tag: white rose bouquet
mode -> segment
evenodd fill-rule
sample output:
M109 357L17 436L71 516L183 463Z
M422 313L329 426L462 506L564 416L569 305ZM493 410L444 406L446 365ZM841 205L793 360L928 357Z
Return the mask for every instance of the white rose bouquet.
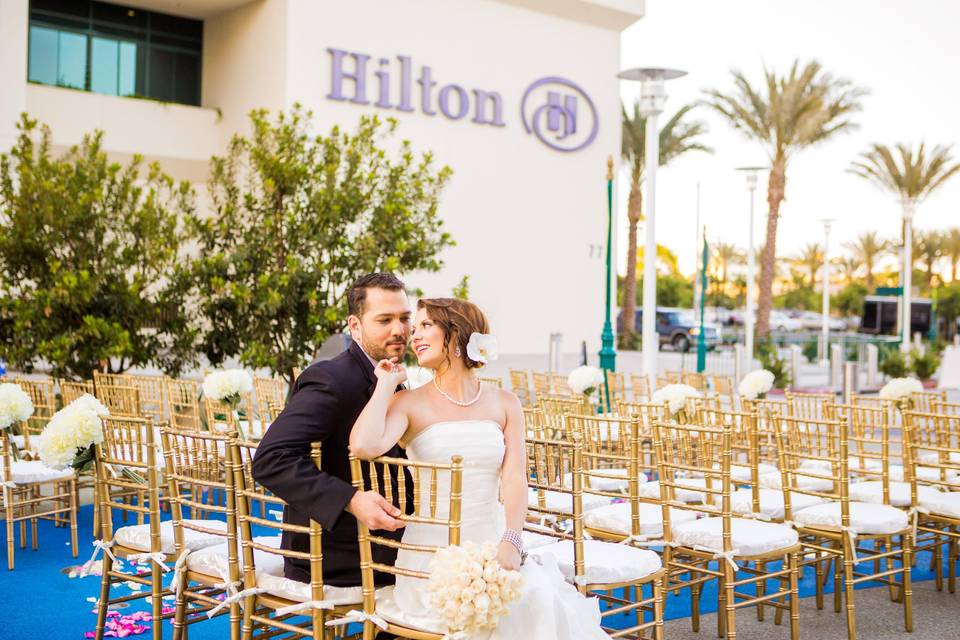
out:
M685 422L687 417L686 412L686 408L690 399L700 397L700 393L691 386L683 384L669 384L655 391L652 397L652 402L656 404L667 404L671 415L675 417L678 421Z
M215 371L207 375L202 384L203 393L206 398L227 404L236 416L237 429L240 429L240 416L238 409L243 396L251 392L253 387L253 382L250 374L241 369L231 369ZM213 430L215 425L208 425L209 429ZM245 437L241 429L241 437Z
M93 445L102 443L104 437L102 417L109 415L108 409L91 395L85 394L56 413L51 419L41 434L38 449L41 461L48 466L56 468L64 468L69 466L81 471L89 467L93 460Z
M506 613L508 604L519 599L522 580L521 572L504 570L496 560L497 547L492 543L476 544L467 542L460 546L452 546L439 550L429 564L431 573L428 583L428 590L431 604L438 611L448 628L448 633L473 633L480 630L496 628L500 617Z
M912 405L911 395L915 393L923 392L923 385L917 378L893 378L880 389L879 398L891 400L898 403L905 401Z
M569 374L567 379L568 385L574 393L582 394L588 397L598 390L604 382L604 373L601 369L591 366L580 366L575 369Z
M1 383L0 388L0 430L10 429L14 424L28 420L32 416L34 409L31 398L17 383ZM15 460L19 457L17 447L11 438L11 452Z
M738 387L738 392L741 397L751 400L762 399L772 389L775 379L775 375L769 371L764 369L750 372L743 377Z

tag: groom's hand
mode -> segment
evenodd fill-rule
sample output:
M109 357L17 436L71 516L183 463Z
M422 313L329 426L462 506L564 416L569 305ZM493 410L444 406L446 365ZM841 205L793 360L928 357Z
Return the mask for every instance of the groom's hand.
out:
M407 380L406 368L398 362L392 360L384 359L378 362L374 372L377 379L385 384L387 388L393 389Z
M396 517L401 515L401 511L376 491L358 491L349 502L347 510L371 530L382 530L395 531L404 527L405 523Z

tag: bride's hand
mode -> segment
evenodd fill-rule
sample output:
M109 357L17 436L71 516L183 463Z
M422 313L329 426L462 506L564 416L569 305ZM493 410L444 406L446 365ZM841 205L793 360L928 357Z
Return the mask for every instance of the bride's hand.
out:
M514 571L519 571L521 564L521 557L516 547L511 543L504 540L500 542L497 555L497 560L503 569Z
M379 361L375 369L375 375L379 381L393 389L407 380L407 374L405 368L402 364L393 362L387 358Z

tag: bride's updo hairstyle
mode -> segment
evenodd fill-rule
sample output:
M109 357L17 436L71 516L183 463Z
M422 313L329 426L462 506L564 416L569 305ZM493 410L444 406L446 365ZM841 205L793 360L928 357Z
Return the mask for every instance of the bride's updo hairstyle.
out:
M467 354L467 345L472 333L490 334L488 320L478 306L468 301L454 298L425 298L418 301L418 309L425 309L430 320L443 331L444 339L443 349L445 357L449 365L452 355L449 351L448 343L453 339L459 348L464 364L468 369L482 367L483 363L477 362L469 358Z

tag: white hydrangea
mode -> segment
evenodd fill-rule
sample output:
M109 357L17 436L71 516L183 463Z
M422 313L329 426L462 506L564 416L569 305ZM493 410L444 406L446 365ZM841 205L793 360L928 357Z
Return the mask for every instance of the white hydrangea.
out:
M879 398L897 401L909 398L913 393L924 392L923 384L917 378L894 378L885 384L879 393Z
M497 547L491 543L477 544L466 542L462 545L446 547L435 554L430 563L431 574L428 583L428 590L431 604L440 614L450 633L462 632L469 633L496 628L500 617L505 614L509 603L519 600L522 581L521 572L504 570L496 560Z
M71 465L77 453L93 445L102 443L104 438L102 417L109 415L108 409L91 395L85 394L56 413L43 430L38 447L40 458L48 467L61 468Z
M0 388L0 429L7 429L15 423L25 421L33 414L34 409L30 396L16 383L1 383Z
M672 415L676 415L687 406L688 401L692 398L700 397L700 393L691 386L683 384L669 384L655 391L652 397L652 403L659 404L667 403L669 410Z
M69 425L63 421L56 423L51 422L44 429L40 437L37 447L40 459L46 466L54 468L64 468L71 465L77 453L76 440L74 433L69 429Z
M591 395L604 381L604 373L601 369L591 366L580 366L575 369L569 374L567 382L574 393Z
M241 395L250 393L254 385L250 374L241 369L231 369L212 372L205 378L202 385L204 396L210 399L233 404L238 403Z
M745 398L751 400L755 400L768 392L772 389L775 379L775 375L767 370L763 369L753 371L745 375L738 386L738 391L741 398Z
M92 395L85 393L71 402L69 406L75 409L88 411L96 414L100 416L108 416L109 412L108 408Z

